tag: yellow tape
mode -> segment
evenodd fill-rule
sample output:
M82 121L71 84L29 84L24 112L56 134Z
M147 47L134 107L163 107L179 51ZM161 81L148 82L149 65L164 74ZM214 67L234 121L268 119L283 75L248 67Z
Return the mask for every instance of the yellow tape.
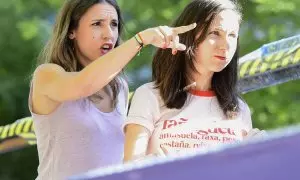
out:
M11 126L7 125L5 126L4 127L1 134L0 138L3 139L8 137L8 135L9 127Z
M23 130L22 132L27 132L25 133L30 132L30 128L32 124L32 121L30 121L26 120L26 124L25 122Z
M281 66L284 67L288 65L289 65L289 62L290 64L292 57L291 59L291 55L290 55L286 57L285 57L282 62Z
M4 126L0 127L0 138L3 139L10 138L23 133L27 133L34 132L33 130L32 121L31 117L27 117L19 120L9 125Z
M262 62L261 59L256 59L258 60L255 60L250 69L249 74L249 75L253 75L256 74L257 71L260 63Z
M14 136L15 132L15 129L18 123L17 122L12 124L11 125L9 129L9 136Z
M244 77L248 71L247 71L249 66L252 62L253 61L248 61L244 63L243 63L240 68L239 75L240 77Z
M36 145L37 143L37 141L35 140L31 140L26 142L30 145Z
M273 70L290 65L291 64L295 64L299 62L300 60L300 51L299 47L294 47L296 48L281 51L275 54L269 55L262 59L257 59L253 61L248 61L240 65L240 68L239 77L242 78L246 76L251 76L255 75L259 73L263 73L270 69Z
M27 140L35 140L36 138L35 134L33 133L23 133L25 134L20 134L19 137L21 137Z
M260 73L265 73L263 72L267 71L268 67L269 69L269 64L267 63L262 63L261 67L260 68Z
M22 132L23 126L26 121L26 120L23 119L21 120L20 121L17 125L15 133L17 135L21 133Z
M34 132L34 126L32 121L31 132ZM31 119L30 119L31 121L33 120Z
M271 70L273 70L277 69L278 66L279 68L278 64L279 66L279 62L275 62L271 64Z
M285 55L285 51L280 51L280 52L274 55L274 60L272 61L279 61L281 59L283 59L281 58Z
M270 55L263 58L264 63L265 62L270 62L274 60L274 55Z
M296 52L294 57L292 63L295 64L298 62L299 62L300 58L300 47Z

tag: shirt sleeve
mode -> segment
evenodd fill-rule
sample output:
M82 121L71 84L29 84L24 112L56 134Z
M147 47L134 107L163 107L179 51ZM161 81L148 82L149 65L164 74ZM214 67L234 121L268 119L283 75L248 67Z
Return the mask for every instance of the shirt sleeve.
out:
M125 80L121 80L123 81L124 92L125 98L125 102L126 114L126 116L128 112L129 98L129 88L127 82Z
M124 127L129 124L137 124L142 126L149 130L150 134L152 134L154 127L155 120L157 119L159 112L159 103L153 91L152 87L146 84L138 88L135 92L133 96L128 114L128 116L125 122Z
M251 112L249 107L246 102L241 101L241 106L242 120L244 124L245 124L248 129L248 130L252 129L252 123Z

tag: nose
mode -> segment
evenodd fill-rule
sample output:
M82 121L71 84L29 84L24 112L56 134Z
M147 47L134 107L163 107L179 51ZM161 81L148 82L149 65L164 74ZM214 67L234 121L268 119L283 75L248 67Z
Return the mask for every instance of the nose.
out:
M220 39L218 48L221 50L224 50L225 51L229 49L230 43L229 37L226 36L222 36Z
M103 37L105 39L112 39L113 37L113 31L111 27L109 26L107 26L103 28L102 38Z

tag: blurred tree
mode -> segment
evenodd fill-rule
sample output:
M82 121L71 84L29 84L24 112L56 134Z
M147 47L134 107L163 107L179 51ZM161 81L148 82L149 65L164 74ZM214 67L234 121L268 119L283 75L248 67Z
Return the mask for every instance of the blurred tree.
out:
M16 0L8 1L0 0L0 74L0 116L1 120L0 124L3 125L12 122L17 119L30 115L28 111L27 101L29 90L30 75L35 64L35 60L40 48L44 41L48 36L50 30L49 27L49 17L58 8L54 1L38 0L40 1L30 0ZM0 162L0 179L6 180L25 179L35 179L38 162L36 147L28 148L22 150L1 155Z
M300 16L296 9L300 7L300 1L295 0L287 1L279 0L281 1L265 0L253 0L249 1L243 1L244 13L244 26L242 30L241 39L242 54L245 54L260 47L262 44L267 43L294 35L300 34L300 24L298 23ZM300 122L300 112L296 110L300 103L300 96L299 92L300 86L300 82L299 80L293 81L277 86L272 87L249 93L244 96L252 111L252 117L254 126L263 129L270 129L283 127L288 125L295 124Z
M48 38L55 15L62 2L61 0L12 0L10 1L0 0L0 104L0 125L8 124L18 119L29 115L27 105L27 101L29 89L30 75L35 65L36 57L42 46ZM265 43L294 35L299 34L300 24L297 23L300 16L296 8L300 6L300 0L291 0L287 1L283 0L245 0L240 2L244 8L244 19L241 31L241 56L256 49ZM244 95L245 98L252 110L253 116L254 126L264 129L277 128L300 122L300 111L295 110L300 103L299 88L299 80ZM136 0L117 0L120 5L124 15L126 24L126 32L123 39L127 39L137 32L146 28L164 24L169 25L178 15L178 14L190 0L150 0L146 1ZM0 155L0 180L19 180L34 179L36 176L36 171L38 163L37 156L36 147L28 148L22 150ZM130 83L132 91L141 84L150 80L151 74L150 66L154 48L147 48L142 50L141 55L136 57L126 68Z

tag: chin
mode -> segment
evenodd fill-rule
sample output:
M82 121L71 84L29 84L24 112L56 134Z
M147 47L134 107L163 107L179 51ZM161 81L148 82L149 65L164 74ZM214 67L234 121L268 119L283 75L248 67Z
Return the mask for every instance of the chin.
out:
M226 68L228 64L224 62L221 62L221 64L219 60L219 63L214 64L210 64L212 65L208 68L212 71L215 72L220 72Z
M220 72L226 68L224 67L220 68L217 68L213 69L213 72Z

